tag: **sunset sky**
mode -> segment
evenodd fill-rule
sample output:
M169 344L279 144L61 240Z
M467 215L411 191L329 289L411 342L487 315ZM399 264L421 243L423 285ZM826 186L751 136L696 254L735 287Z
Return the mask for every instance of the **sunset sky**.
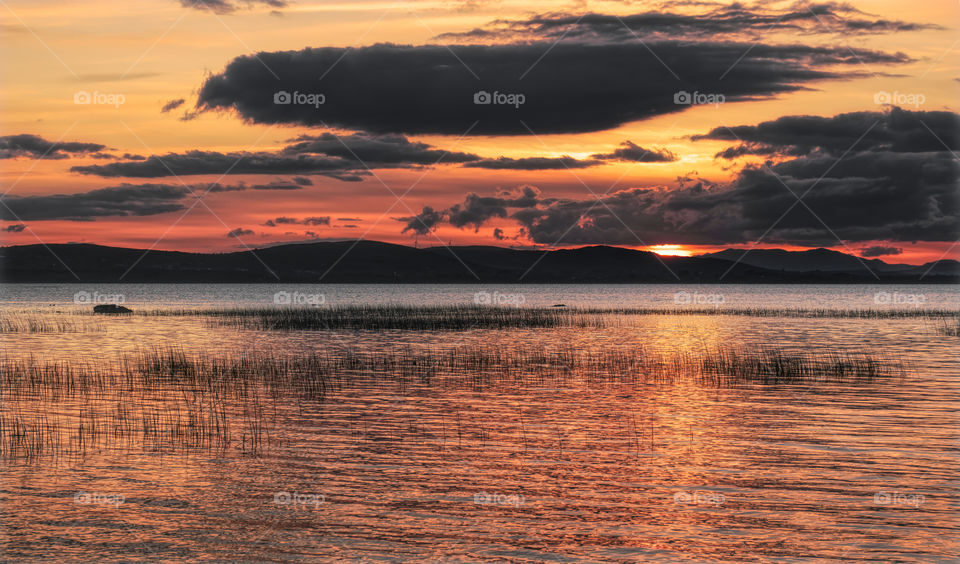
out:
M918 263L959 256L957 179L960 4L955 0L829 3L429 1L193 0L86 1L0 0L2 51L0 102L3 245L79 242L169 250L230 251L296 241L364 238L398 243L556 247L608 244L691 255L731 247L829 248L893 262Z

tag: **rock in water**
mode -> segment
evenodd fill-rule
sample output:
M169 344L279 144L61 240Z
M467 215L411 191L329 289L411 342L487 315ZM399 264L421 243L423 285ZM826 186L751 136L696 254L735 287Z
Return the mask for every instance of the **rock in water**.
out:
M117 314L132 313L132 310L123 306L115 304L102 304L98 305L95 305L93 309L94 313L107 314Z

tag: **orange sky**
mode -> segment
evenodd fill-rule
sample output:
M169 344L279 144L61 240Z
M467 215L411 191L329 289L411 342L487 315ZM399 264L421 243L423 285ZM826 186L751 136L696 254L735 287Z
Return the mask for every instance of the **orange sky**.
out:
M187 214L176 212L141 217L119 216L87 221L35 220L20 232L3 232L3 244L84 242L157 249L224 251L308 238L363 238L410 244L415 240L395 218L414 215L424 206L448 206L461 202L468 192L488 194L522 185L536 185L545 197L582 199L631 187L675 186L676 178L692 173L718 183L728 182L737 171L713 155L732 144L724 141L691 141L688 137L724 125L754 124L787 115L831 116L846 112L880 110L873 100L876 91L923 92L925 110L957 110L957 24L960 8L955 0L932 0L921 3L875 0L855 5L881 19L940 24L946 28L849 38L776 35L776 41L849 42L855 48L907 53L916 62L880 68L859 68L861 78L807 84L808 89L763 100L697 107L592 133L527 136L482 136L408 135L436 147L494 157L588 157L594 153L611 151L624 141L674 152L680 159L669 163L608 163L587 169L520 171L470 169L451 164L424 169L384 169L358 183L313 176L314 185L298 191L252 191L212 194ZM471 30L498 18L521 18L533 12L584 11L580 3L388 1L321 2L297 0L276 15L260 5L225 15L185 8L176 0L101 1L7 0L0 4L2 49L0 60L0 135L33 134L51 141L78 141L105 144L113 154L159 155L196 150L229 152L280 150L292 137L321 130L297 126L251 124L230 113L203 112L196 120L180 121L183 109L192 106L205 76L219 72L234 57L260 51L279 51L325 46L361 46L387 42L418 45L432 42L439 33ZM72 173L70 167L104 162L82 156L57 160L3 159L0 175L4 193L21 196L74 193L129 183L178 183L175 178L149 179L103 178ZM505 218L487 223L478 230L442 225L432 234L419 236L419 244L530 244L530 240L496 241L493 228L501 228L508 238L517 234L518 223ZM899 242L902 255L881 258L890 262L920 263L944 257L960 258L951 242ZM585 11L623 15L654 9L652 3L589 2ZM330 225L266 228L264 221L281 216L331 216ZM79 91L123 95L122 105L76 105L73 96ZM259 184L290 175L231 175L220 182ZM698 253L731 245L665 248L670 253ZM170 113L159 112L166 101L185 97L186 106ZM849 252L884 241L834 245L834 249ZM236 227L254 231L240 240L224 236ZM190 183L216 182L218 175L187 178Z

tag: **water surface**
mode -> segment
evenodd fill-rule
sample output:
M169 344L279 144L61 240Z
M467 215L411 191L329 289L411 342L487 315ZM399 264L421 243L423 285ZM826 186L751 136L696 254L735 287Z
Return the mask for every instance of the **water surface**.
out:
M76 313L90 307L73 301L77 292L122 294L131 309L273 305L276 292L323 294L326 304L471 304L478 292L523 295L523 307L561 303L583 307L674 307L677 293L724 296L718 307L890 308L878 292L915 297L909 307L957 310L957 288L938 286L518 286L347 286L7 285L3 311L75 319L97 324L84 333L4 334L5 357L108 365L120 356L157 346L182 346L188 354L221 355L257 352L285 355L362 352L382 354L472 346L501 350L650 350L699 354L722 347L768 348L819 353L867 351L908 365L904 379L799 385L715 387L691 381L660 384L571 373L547 381L525 378L479 381L464 373L460 377L402 380L355 369L322 399L252 390L245 401L229 400L229 444L205 445L161 438L148 441L103 437L95 445L31 459L3 457L2 495L4 560L112 561L149 560L268 561L724 561L956 561L958 546L957 496L958 412L957 338L937 334L937 319L785 318L704 315L608 316L605 327L422 332L319 331L261 332L222 327L203 317L97 317ZM105 415L134 400L138 409L165 409L169 416L195 411L199 395L160 386L146 398L125 387L110 388L93 402ZM4 419L42 414L62 422L78 416L91 400L12 397L5 389Z

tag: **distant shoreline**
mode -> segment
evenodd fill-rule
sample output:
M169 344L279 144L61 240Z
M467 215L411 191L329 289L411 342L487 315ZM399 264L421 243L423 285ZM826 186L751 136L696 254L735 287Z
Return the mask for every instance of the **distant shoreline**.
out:
M664 256L620 247L598 246L542 251L477 246L416 248L372 241L348 241L282 245L234 253L191 253L110 247L88 244L27 245L0 248L0 283L118 283L230 284L297 283L308 284L800 284L960 284L960 262L947 259L921 265L892 264L829 250L791 251L760 249L749 252L725 251L709 256Z

